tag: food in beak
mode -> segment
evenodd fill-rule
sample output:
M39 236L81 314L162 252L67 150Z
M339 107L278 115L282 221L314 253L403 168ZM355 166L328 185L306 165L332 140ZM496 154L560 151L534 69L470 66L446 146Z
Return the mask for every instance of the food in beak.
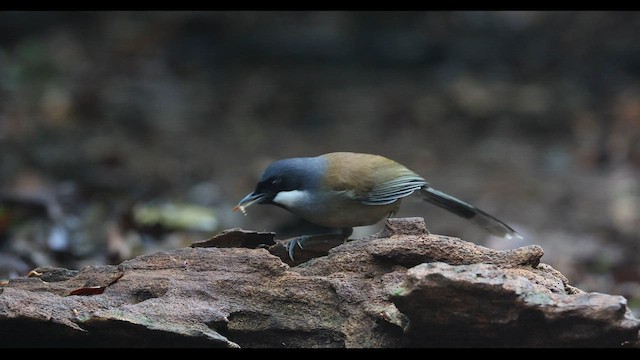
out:
M257 195L250 194L240 201L238 205L236 205L233 209L234 212L238 210L240 210L246 217L246 208L258 202L264 198L264 195Z
M245 215L246 217L247 213L245 209L245 206L243 205L236 205L233 209L234 212L238 210L240 210L243 214L244 215Z

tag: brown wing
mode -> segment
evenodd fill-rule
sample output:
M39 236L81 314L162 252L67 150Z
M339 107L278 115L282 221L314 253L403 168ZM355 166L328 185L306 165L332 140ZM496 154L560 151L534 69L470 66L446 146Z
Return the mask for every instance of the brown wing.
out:
M392 203L401 198L409 195L427 184L424 179L404 166L392 160L378 155L354 153L335 152L323 155L327 160L327 170L324 185L328 188L337 191L351 191L355 200L372 205L384 205Z

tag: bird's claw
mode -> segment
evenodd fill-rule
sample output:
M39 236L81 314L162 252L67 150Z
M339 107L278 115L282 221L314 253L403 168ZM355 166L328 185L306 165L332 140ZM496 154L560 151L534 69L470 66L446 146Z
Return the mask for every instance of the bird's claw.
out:
M301 236L296 238L295 238L288 241L284 246L291 260L295 262L293 253L294 254L295 247L297 244L300 249L304 249L301 243L305 241L307 237L305 236Z

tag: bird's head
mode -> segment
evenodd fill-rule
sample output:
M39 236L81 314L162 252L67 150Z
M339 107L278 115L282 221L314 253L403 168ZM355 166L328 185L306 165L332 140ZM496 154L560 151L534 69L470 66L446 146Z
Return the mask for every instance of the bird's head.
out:
M235 211L239 210L246 214L246 208L255 204L271 204L287 208L299 198L305 196L308 192L313 190L320 185L323 177L323 172L326 167L323 160L317 157L313 158L309 157L303 158L293 158L278 160L269 165L263 173L253 192L244 197L233 209Z

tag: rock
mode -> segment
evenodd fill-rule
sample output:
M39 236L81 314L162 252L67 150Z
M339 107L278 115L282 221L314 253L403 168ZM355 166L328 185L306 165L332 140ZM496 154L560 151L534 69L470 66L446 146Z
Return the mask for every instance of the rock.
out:
M100 347L120 346L135 347L258 347L359 348L444 346L451 347L555 347L560 346L619 347L626 343L637 346L640 321L631 314L623 297L581 291L571 286L558 271L540 262L542 249L535 246L503 251L493 250L454 238L428 234L421 219L390 219L385 230L373 237L348 242L329 250L327 254L292 267L284 262L290 258L272 255L282 244L256 249L246 247L216 247L214 238L204 244L141 256L114 266L90 266L77 271L55 268L37 268L27 277L14 279L0 287L0 346L59 347L79 346ZM252 240L242 242L243 230L231 229L219 242L224 246L234 243L246 246L258 238L270 241L270 234L246 233Z
M437 262L422 264L410 269L404 282L395 292L392 300L399 310L412 321L407 335L428 346L456 346L461 343L472 347L487 346L513 347L570 346L620 346L625 340L633 339L637 331L638 319L633 318L623 297L595 293L565 294L560 282L556 286L547 278L548 273L534 269L523 271L519 269L501 269L495 265L479 264L456 266Z
M275 242L275 233L269 232L265 232L249 231L238 228L225 230L206 240L194 242L190 247L235 247L254 248L266 245L273 245Z

